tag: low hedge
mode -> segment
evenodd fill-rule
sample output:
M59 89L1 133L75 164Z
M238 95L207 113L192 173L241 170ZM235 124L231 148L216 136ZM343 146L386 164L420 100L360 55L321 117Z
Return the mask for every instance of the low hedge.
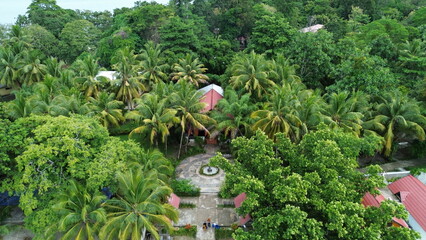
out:
M215 229L215 238L216 240L223 239L232 239L232 234L236 231L231 228L218 228L220 229Z
M171 188L172 188L174 193L179 196L182 197L196 197L200 196L200 188L191 183L191 181L187 179L181 179L177 180L173 180L171 184Z
M169 235L174 236L186 236L194 238L196 238L197 228L196 226L192 226L188 224L184 227L175 228L175 230Z

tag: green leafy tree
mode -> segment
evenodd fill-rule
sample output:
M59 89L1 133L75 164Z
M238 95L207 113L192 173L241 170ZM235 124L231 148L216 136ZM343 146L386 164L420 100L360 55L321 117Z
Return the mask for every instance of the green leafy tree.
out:
M113 93L109 94L105 92L101 92L94 98L91 97L89 100L89 106L90 112L87 114L96 118L103 126L107 128L113 126L117 127L120 123L124 121L125 119L122 112L123 102L115 100L115 94Z
M165 51L170 53L170 52L182 57L186 54L190 54L191 52L195 52L199 45L198 40L191 25L190 25L184 21L179 17L172 17L168 19L168 22L161 26L160 31L160 41Z
M146 239L146 233L149 232L156 240L160 239L158 231L158 226L165 227L168 231L172 231L171 220L176 222L178 218L178 213L171 205L163 203L165 198L173 191L168 187L160 184L158 180L157 172L153 170L144 173L139 169L137 169L117 174L119 184L117 193L118 197L109 200L103 205L108 212L108 220L101 230L99 237L102 239Z
M23 29L24 33L28 39L28 41L34 49L38 49L39 50L47 57L56 57L60 56L59 46L59 42L57 38L50 32L46 29L39 25L35 24L33 25L27 26L27 27Z
M50 235L50 239L55 239L55 236L58 232L61 236L61 239L74 239L78 240L93 239L97 239L97 233L100 227L106 220L106 212L101 206L106 197L101 192L89 192L85 186L74 180L70 180L67 185L68 185L67 189L60 192L56 198L56 203L52 208L59 213L60 220L57 224L53 223L51 227L46 231L48 231L47 235Z
M192 55L188 54L183 58L179 59L177 63L173 66L172 71L173 71L171 75L173 80L178 81L186 81L198 87L200 83L205 83L209 80L208 76L203 73L208 69L203 67L205 66L199 61L198 57L194 59Z
M250 54L242 55L237 57L234 61L230 67L230 71L232 75L230 81L230 85L235 89L244 89L244 91L251 94L259 99L272 87L276 85L270 77L269 73L270 71L270 67L268 61L264 57L264 55L258 55L253 50Z
M82 83L81 84L82 89L86 98L97 96L100 90L101 81L103 80L106 81L106 79L100 79L102 78L97 76L101 68L98 64L96 59L94 59L92 55L87 55L82 59L76 60L75 64L78 70L78 76L75 81Z
M70 62L74 61L78 56L84 52L94 53L96 49L97 43L101 34L101 32L90 22L86 20L76 20L66 24L62 30L60 36L61 41L65 44L67 51L62 53L62 59L66 60Z

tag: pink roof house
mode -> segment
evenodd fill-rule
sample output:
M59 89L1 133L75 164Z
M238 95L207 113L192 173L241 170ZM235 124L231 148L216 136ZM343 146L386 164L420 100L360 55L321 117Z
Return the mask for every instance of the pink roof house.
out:
M224 92L224 91L220 86L213 84L211 84L207 86L198 90L199 91L203 93L203 96L200 101L203 102L207 103L207 106L202 110L203 114L205 112L211 111L216 105L219 101L219 100L223 98Z
M242 207L241 206L242 204L246 199L247 198L246 193L242 193L240 194L234 198L234 204L236 208ZM239 223L240 225L244 225L251 220L251 216L248 214L247 213L245 217L240 216L239 219Z

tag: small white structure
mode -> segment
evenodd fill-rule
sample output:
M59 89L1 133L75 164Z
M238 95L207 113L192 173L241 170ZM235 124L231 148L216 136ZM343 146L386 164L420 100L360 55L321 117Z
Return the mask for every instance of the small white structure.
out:
M321 29L325 28L323 27L325 26L321 24L317 24L309 27L303 28L300 30L300 32L305 33L310 32L315 33Z
M99 77L105 77L109 79L111 81L115 80L117 77L118 73L115 71L99 71L97 75L96 74L96 78Z

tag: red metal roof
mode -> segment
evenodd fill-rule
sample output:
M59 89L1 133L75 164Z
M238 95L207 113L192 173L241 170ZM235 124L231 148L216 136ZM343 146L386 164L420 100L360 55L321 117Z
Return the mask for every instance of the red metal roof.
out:
M370 206L379 207L381 203L381 202L385 200L385 198L384 196L380 194L376 196L374 196L370 193L366 193L363 198L361 202L364 206L365 207ZM402 219L397 218L393 217L392 220L401 226L406 227L408 228L408 224Z
M234 204L236 208L239 208L242 204L243 202L246 198L246 193L242 193L240 194L236 197L234 199Z
M176 195L173 193L172 193L169 198L168 200L169 204L175 207L175 208L179 208L180 200L180 198Z
M203 96L200 100L200 102L204 102L207 104L205 108L201 111L203 112L207 112L212 110L223 97L223 90L221 87L214 84L212 84L210 85L205 87L199 90L199 91L203 92Z
M387 186L393 194L400 194L401 201L405 206L407 210L410 214L425 231L426 229L426 186L416 178L411 175L409 175L394 182Z
M248 213L244 218L240 216L239 219L239 221L240 225L244 225L245 224L251 220L251 217Z

